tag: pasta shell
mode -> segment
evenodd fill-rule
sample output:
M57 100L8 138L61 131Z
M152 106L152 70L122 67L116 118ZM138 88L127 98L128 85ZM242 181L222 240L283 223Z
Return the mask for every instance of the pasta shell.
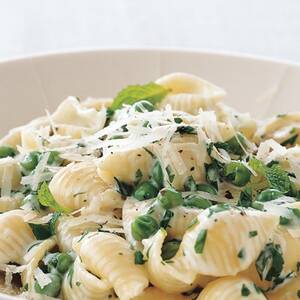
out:
M121 300L128 300L142 293L144 289L148 286L148 279L144 266L134 264L134 251L130 248L130 244L124 239L114 234L99 232L99 233L90 233L80 240L74 240L73 245L74 250L80 257L82 261L91 272L98 277L106 279L113 287L116 293Z
M5 264L10 262L21 263L29 245L36 240L29 225L25 223L22 216L18 212L10 211L0 215L0 229L1 233L0 238L0 263Z
M87 300L110 299L116 299L112 286L106 279L101 279L97 277L88 271L85 266L80 260L78 256L74 263L72 278L66 274L63 281L62 290L63 295L66 300Z
M63 207L73 210L88 206L89 203L98 199L101 198L101 193L107 189L108 187L97 174L97 169L95 164L91 161L87 161L74 164L70 164L66 167L63 168L55 174L50 183L49 188L54 197L59 204Z
M144 250L144 254L147 258L146 267L149 275L150 281L154 285L164 291L168 293L179 293L187 291L192 290L194 286L194 282L196 278L196 272L190 270L187 265L183 256L176 256L169 262L164 262L161 256L163 243L167 235L167 231L160 229L154 236L147 240L143 240Z
M267 299L264 295L259 289L255 287L254 283L247 279L242 277L237 276L235 277L226 277L215 280L208 284L203 290L200 294L197 300L217 300L215 299L222 300L241 300L245 299L250 300L265 300Z
M156 79L156 83L161 85L170 91L160 104L160 107L164 107L169 104L173 110L179 110L187 112L187 113L196 114L198 113L200 108L207 109L211 105L225 97L225 93L224 90L196 76L184 73L173 73L162 77L157 80Z
M217 213L210 216L210 208L199 214L197 223L187 231L183 238L180 249L185 255L186 259L189 263L191 269L201 274L219 277L222 276L234 275L248 268L252 262L256 259L274 231L278 223L278 219L271 215L257 211L246 209L244 213L237 209L233 209ZM196 254L195 245L200 233L206 233L206 238L202 242L202 251ZM252 231L257 231L258 235L251 239L248 233Z

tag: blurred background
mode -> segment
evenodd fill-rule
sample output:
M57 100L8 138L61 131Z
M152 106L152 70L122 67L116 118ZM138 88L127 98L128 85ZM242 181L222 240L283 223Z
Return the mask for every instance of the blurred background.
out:
M300 4L299 0L156 0L0 0L0 60L38 53L75 49L99 48L138 47L162 47L204 49L231 52L239 52L300 62Z

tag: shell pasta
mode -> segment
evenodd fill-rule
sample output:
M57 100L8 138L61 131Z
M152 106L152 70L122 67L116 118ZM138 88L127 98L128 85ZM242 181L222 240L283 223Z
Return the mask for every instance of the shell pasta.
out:
M241 113L223 103L226 94L224 90L194 75L174 72L144 85L131 85L123 89L113 98L89 98L85 100L69 97L61 103L55 111L12 130L0 140L0 279L1 291L28 299L97 300L197 299L201 300L232 299L279 300L300 299L300 112L275 116L266 120L257 120L246 113Z

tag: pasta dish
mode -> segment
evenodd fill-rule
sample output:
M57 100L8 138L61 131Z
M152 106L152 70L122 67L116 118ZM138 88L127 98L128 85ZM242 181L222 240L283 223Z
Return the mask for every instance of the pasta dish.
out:
M86 300L100 299L143 300L162 299L235 300L239 299L270 300L300 299L300 113L281 114L265 120L258 120L246 113L239 112L224 103L225 90L193 75L182 73L172 73L147 84L126 86L113 98L88 98L84 100L70 96L60 104L56 110L12 130L0 140L0 292L29 299L47 299Z

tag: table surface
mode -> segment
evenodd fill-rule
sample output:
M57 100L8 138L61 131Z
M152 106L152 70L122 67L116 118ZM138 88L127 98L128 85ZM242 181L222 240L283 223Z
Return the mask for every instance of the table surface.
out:
M246 53L300 62L300 0L294 0L183 0L32 0L0 0L0 60L10 58L40 53L74 49L98 48L141 47L175 47Z

